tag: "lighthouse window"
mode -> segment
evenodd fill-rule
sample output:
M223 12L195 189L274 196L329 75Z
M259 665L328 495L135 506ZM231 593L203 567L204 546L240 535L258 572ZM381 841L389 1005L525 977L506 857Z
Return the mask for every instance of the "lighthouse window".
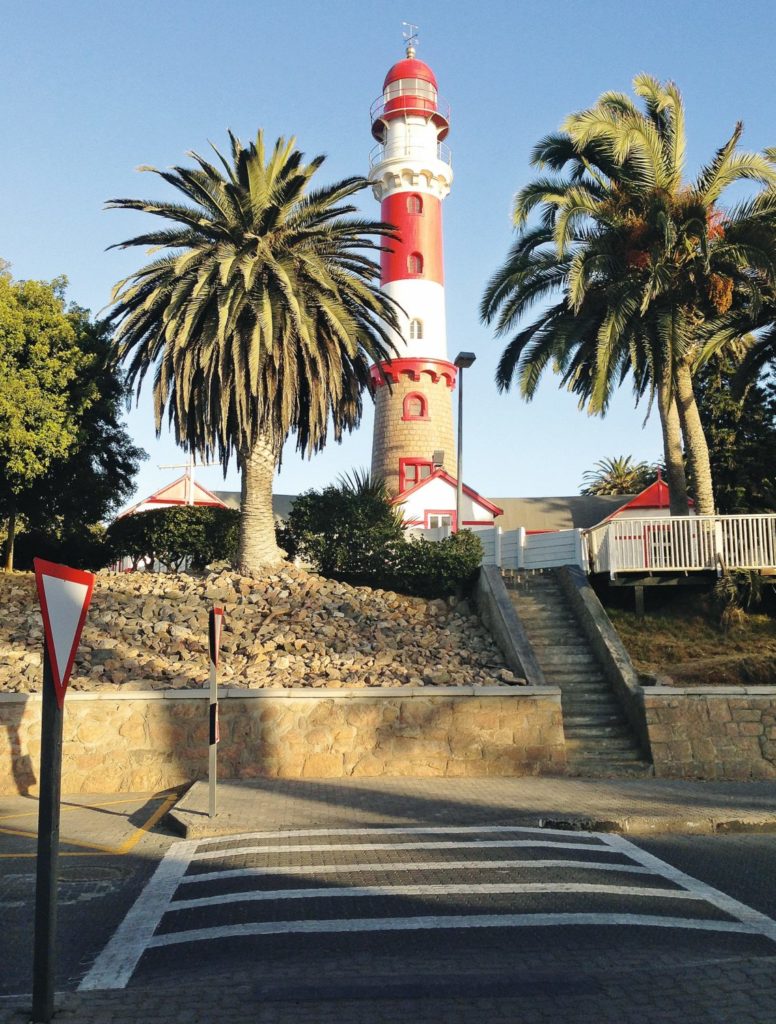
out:
M422 395L417 393L412 393L405 396L403 403L403 413L402 418L404 421L424 419L428 418L426 398Z
M413 253L408 256L408 272L411 274L415 274L419 275L423 273L423 257L418 253Z
M420 215L423 209L423 205L421 197L416 195L410 195L407 200L407 207L408 213L415 215Z
M409 330L409 335L411 340L418 340L423 339L423 321L416 318L410 319Z

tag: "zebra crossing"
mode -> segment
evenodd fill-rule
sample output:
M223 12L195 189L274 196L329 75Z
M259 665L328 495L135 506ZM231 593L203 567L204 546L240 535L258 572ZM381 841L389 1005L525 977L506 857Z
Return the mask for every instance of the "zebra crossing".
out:
M283 936L336 935L362 942L375 933L460 933L472 929L639 928L710 933L776 943L776 921L644 851L620 835L496 825L342 828L266 832L175 843L79 986L82 991L125 988L143 959L144 964L164 949L202 949L200 944Z

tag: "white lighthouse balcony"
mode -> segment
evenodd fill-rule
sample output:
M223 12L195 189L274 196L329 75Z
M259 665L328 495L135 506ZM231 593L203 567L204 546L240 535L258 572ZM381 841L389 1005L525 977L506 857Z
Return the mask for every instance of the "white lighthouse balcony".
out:
M402 145L392 143L388 145L378 144L370 151L369 158L370 171L378 165L391 161L399 160L422 161L428 156L429 149L427 144L418 144L406 143ZM450 148L445 143L436 143L436 159L450 168L452 165L452 154Z

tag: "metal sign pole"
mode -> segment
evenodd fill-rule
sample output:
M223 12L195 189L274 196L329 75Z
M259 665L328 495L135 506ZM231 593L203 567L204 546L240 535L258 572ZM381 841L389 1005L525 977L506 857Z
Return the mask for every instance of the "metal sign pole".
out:
M34 927L33 988L33 1021L49 1024L54 1011L54 999L56 956L57 892L63 721L63 709L57 703L53 676L47 647L44 643L43 665L42 721L36 891Z
M93 574L36 558L33 562L44 633L39 818L34 933L33 979L33 1016L35 1021L48 1024L53 1015L56 957L57 892L64 699L81 633L92 596L95 578Z

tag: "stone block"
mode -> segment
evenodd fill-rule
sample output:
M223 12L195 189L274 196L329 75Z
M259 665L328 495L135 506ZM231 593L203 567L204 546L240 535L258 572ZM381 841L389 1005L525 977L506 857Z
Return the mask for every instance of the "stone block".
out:
M722 723L732 721L731 711L727 701L718 699L710 699L708 702L708 712L709 720L713 723Z
M308 778L322 778L341 777L343 773L343 754L320 752L311 754L305 758L302 770L302 776Z
M740 722L739 729L741 736L758 736L764 734L764 727L761 722L754 720L746 720Z
M755 707L743 707L739 706L732 709L732 721L744 723L748 722L760 722L762 714L762 710Z

